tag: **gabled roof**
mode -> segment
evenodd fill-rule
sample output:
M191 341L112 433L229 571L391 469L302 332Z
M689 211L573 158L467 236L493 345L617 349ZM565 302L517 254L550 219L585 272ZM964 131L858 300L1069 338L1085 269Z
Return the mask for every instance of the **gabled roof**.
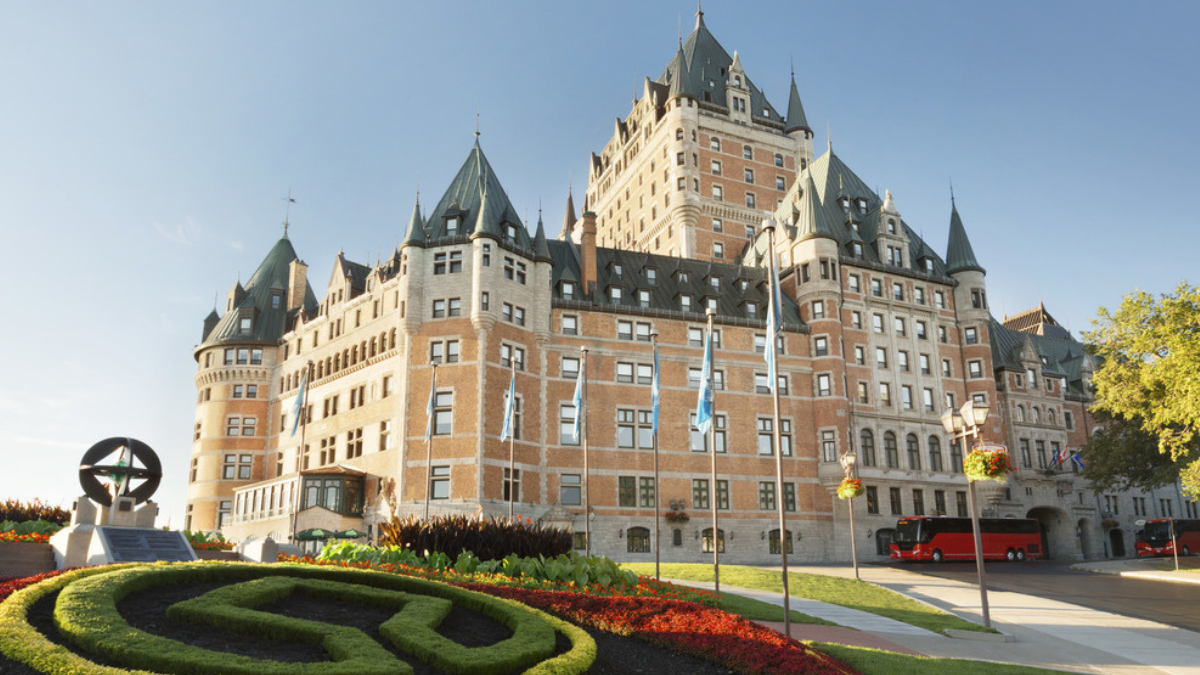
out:
M951 274L964 271L975 271L986 273L985 269L980 265L976 258L955 205L952 198L952 210L946 259L947 272Z
M287 300L290 282L290 264L299 259L290 241L285 235L278 240L246 283L240 301L217 322L204 338L204 342L275 342L288 330L295 313L287 311ZM306 282L304 308L310 315L316 313L318 304L311 287ZM247 333L240 332L240 318L251 318L251 331ZM278 308L273 307L272 297L277 294L282 295Z
M733 63L733 59L720 44L704 24L702 12L698 12L696 26L657 79L659 83L669 86L669 96L686 95L701 101L709 101L722 106L726 105L726 88L729 82L729 70ZM761 90L746 76L743 83L749 94L750 115L754 118L783 123L784 119L770 104Z
M510 224L516 226L517 240L508 242L519 250L532 251L532 241L521 220L476 139L474 146L455 177L437 204L428 214L425 229L433 241L447 236L446 220L450 217L460 217L457 236L488 236L502 240L507 238L505 225Z
M1040 301L1038 307L1004 318L1003 325L1007 328L1014 330L1050 337L1066 339L1071 339L1070 331L1063 328L1048 312Z
M1059 331L1052 335L1017 330L999 322L993 317L988 324L994 368L1024 371L1020 358L1026 344L1030 344L1041 362L1041 370L1044 375L1061 377L1066 380L1069 394L1078 397L1090 396L1084 379L1085 371L1090 369L1090 359L1081 343L1073 338L1068 331L1056 325ZM1038 310L1032 310L1022 314L1027 315Z

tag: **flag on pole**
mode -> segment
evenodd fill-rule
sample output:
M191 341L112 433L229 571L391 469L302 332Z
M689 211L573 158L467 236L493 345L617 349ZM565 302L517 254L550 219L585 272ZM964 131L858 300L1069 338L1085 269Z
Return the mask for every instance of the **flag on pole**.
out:
M652 418L652 434L658 434L660 401L660 386L659 363L657 344L655 344L653 349L654 367L651 392Z
M430 395L427 406L427 431L424 440L429 441L433 432L435 411L436 391L436 365L432 371Z
M1075 451L1071 456L1072 460L1081 471L1085 468L1084 462L1079 452Z
M781 302L779 296L779 282L774 247L768 253L769 257L769 269L768 290L769 304L767 312L767 320L766 343L764 347L764 356L767 366L767 373L768 385L773 392L778 385L776 358L777 345L782 319Z
M308 373L307 366L301 376L301 381L297 395L292 407L291 413L293 417L293 423L290 436L294 437L301 420L304 413L304 403L306 392Z
M712 360L712 333L711 328L708 332L701 373L701 379L696 412L696 427L702 433L707 433L712 426L713 403L712 377L713 373Z
M515 387L515 370L510 377L510 386L505 395L505 402L504 423L500 439L502 441L507 440L513 433L512 426L514 413Z
M573 432L576 444L581 442L581 423L583 415L582 404L584 386L585 370L584 361L580 364L580 369L577 375L577 383L572 402L575 408L576 413L573 428Z

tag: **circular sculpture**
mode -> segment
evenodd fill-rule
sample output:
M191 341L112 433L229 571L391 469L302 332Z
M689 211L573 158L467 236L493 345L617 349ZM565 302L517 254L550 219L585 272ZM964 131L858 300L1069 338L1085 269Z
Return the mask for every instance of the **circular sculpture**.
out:
M79 472L79 479L86 495L93 501L104 506L112 506L113 496L100 478L111 478L119 487L119 494L134 497L139 504L145 502L157 490L162 478L161 462L154 451L145 443L135 439L124 437L113 437L95 443L82 457ZM120 454L115 463L102 463L119 450ZM136 487L131 487L134 480L143 481Z

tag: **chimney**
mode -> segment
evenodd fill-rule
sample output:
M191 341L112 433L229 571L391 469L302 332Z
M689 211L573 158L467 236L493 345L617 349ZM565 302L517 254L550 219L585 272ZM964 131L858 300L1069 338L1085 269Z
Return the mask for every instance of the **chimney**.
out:
M288 311L297 309L303 307L307 286L306 277L307 265L298 259L294 259L289 265L289 280L287 304Z
M597 233L596 214L591 211L585 211L582 215L582 233L580 241L581 269L581 290L585 297L592 297L597 278L596 231Z

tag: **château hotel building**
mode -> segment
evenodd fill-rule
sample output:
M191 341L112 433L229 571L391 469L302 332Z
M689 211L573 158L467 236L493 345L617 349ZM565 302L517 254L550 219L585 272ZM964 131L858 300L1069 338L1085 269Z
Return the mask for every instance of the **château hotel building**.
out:
M866 494L854 502L859 557L885 556L898 516L967 513L961 446L950 443L938 419L944 407L974 400L990 407L985 438L1007 445L1020 471L984 499L985 513L1041 520L1051 558L1130 554L1136 517L1196 515L1177 492L1094 495L1073 469L1070 449L1083 445L1093 424L1087 408L1092 359L1043 306L999 321L989 311L985 268L952 201L945 247L936 249L916 233L943 228L906 222L901 214L902 196L878 195L828 146L817 156L794 76L785 110L773 107L734 54L730 56L697 14L695 28L615 127L609 144L593 155L581 215L570 194L557 238L519 218L478 139L435 205L415 205L402 244L388 259L369 266L338 255L323 295L316 296L286 230L249 280L230 289L223 312L209 314L196 350L198 395L187 499L187 528L287 540L306 529L377 531L378 523L398 514L455 513L507 516L511 494L516 515L584 532L587 517L594 552L625 560L653 559L654 504L660 505L661 556L668 561L704 561L713 544L708 512L715 501L727 561L774 562L780 545L778 499L784 503L793 558L812 561L849 559L848 503L835 497L844 452L855 451ZM786 299L779 345L780 448L774 447L774 414L766 376L767 239L761 225L769 217L779 223L774 240ZM707 310L714 309L716 482L710 481L710 440L693 428ZM652 336L656 336L661 374L660 482L654 484L651 427ZM588 470L585 476L582 446L574 434L576 374L586 365ZM505 392L515 372L515 442L501 441ZM775 452L783 452L783 494L776 494ZM302 425L293 411L308 369Z

